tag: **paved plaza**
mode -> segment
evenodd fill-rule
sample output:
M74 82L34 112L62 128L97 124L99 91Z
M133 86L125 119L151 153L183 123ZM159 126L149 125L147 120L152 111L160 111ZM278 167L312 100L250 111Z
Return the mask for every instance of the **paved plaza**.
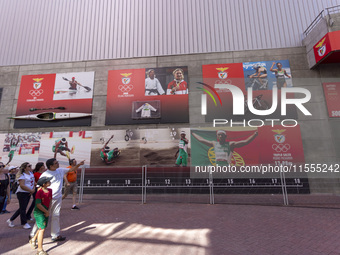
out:
M257 254L261 255L284 254L304 254L308 255L327 254L331 255L340 254L340 207L312 207L248 205L234 204L217 204L213 205L198 203L176 203L167 201L159 202L149 202L143 205L137 200L124 201L110 200L110 196L104 198L99 195L89 197L85 196L79 211L71 211L71 198L64 200L61 212L61 223L62 235L67 237L66 242L52 243L50 236L50 226L46 231L44 249L50 254L60 255L73 254L112 254L123 255L127 254L142 255L159 254L174 255L232 255ZM6 221L12 214L0 215L0 254L18 254L22 255L35 254L28 243L29 230L21 229L19 217L14 222L15 228L8 228ZM13 213L18 207L17 199L13 199L13 203L7 207Z

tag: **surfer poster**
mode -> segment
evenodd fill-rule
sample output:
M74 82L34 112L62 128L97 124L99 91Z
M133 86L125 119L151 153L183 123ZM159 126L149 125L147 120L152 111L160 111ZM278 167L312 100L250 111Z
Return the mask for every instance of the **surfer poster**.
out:
M22 76L18 100L16 115L12 117L15 121L14 128L58 127L65 126L91 126L92 105L94 80L94 72L74 72L72 73L46 74L28 75Z

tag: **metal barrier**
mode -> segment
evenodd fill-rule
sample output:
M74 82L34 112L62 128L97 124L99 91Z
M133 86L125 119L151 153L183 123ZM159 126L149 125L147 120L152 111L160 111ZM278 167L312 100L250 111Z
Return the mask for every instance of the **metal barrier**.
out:
M290 193L300 194L309 192L308 181L304 183L299 179L287 179L282 171L277 178L268 179L237 179L215 178L212 173L208 173L207 178L190 178L190 167L149 167L145 165L141 167L109 168L82 168L80 172L79 197L78 202L83 203L84 191L88 194L115 194L115 198L123 201L127 200L131 201L131 195L134 201L140 201L144 205L147 201L154 202L160 199L163 202L167 200L173 201L174 198L179 198L180 203L184 201L185 194L190 196L190 202L207 203L211 204L220 203L235 203L234 197L238 197L241 203L248 204L246 197L253 202L254 195L262 196L263 199L259 203L267 203L266 196L276 196L275 204L289 205L287 186L290 190ZM282 193L281 202L278 198ZM113 199L111 195L109 199ZM226 196L229 199L225 200Z

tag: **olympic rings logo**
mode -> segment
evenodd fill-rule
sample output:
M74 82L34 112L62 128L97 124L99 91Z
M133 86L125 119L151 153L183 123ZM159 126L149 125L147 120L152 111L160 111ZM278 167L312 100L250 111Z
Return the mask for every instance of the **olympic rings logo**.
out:
M276 151L277 152L286 152L291 148L289 144L273 144L272 147L272 149Z
M216 79L215 84L225 84L232 85L232 83L230 79L226 80L217 80Z
M29 93L32 97L36 97L41 95L42 93L43 95L43 90L41 89L37 90L30 90Z
M120 90L124 93L127 93L133 89L133 85L119 85L118 88Z

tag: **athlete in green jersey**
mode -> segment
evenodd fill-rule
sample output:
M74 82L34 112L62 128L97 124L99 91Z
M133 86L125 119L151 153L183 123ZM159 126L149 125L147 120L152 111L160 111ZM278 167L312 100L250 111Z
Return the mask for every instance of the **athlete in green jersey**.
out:
M185 131L182 131L181 133L181 137L179 143L179 148L176 153L175 156L176 159L177 157L176 164L178 166L180 166L182 163L182 166L187 166L188 153L187 152L188 142L189 142L187 138L186 139L186 135ZM179 152L179 156L178 154Z
M241 141L236 141L238 142L232 141L230 142L226 141L227 136L226 131L222 130L218 130L220 131L217 131L217 141L209 141L194 133L191 134L200 142L210 147L214 147L216 165L223 166L227 166L231 164L231 160L232 154L235 148L239 148L244 146L248 144L254 140L258 133L257 131L246 139Z
M56 158L57 154L58 153L63 156L66 156L69 160L70 158L69 152L71 151L68 147L68 141L67 143L66 138L64 138L56 140L54 146L53 144L52 150L54 153L54 158ZM64 152L65 150L66 152L66 153Z
M12 160L13 159L16 148L20 140L20 134L16 140L15 136L14 134L10 141L10 151L8 155L8 161L5 165L7 166Z
M117 147L112 150L109 149L111 148L107 146L110 141L114 136L115 135L112 135L105 144L101 150L100 155L101 159L107 164L110 164L115 162L114 159L118 157L120 154L120 152Z

